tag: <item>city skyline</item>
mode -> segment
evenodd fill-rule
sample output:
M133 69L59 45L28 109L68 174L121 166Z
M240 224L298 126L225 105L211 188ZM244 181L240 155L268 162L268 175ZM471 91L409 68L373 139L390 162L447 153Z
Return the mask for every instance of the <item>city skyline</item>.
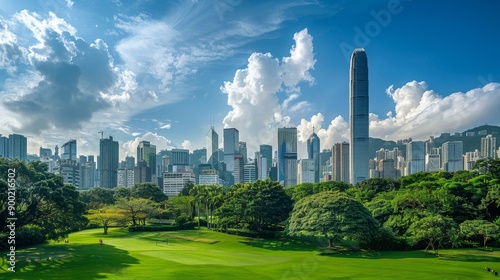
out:
M0 63L1 103L0 134L22 134L28 137L28 154L35 154L40 147L54 147L76 138L79 154L98 155L100 131L119 142L120 159L133 155L140 141L150 141L158 150L176 148L199 149L206 146L206 132L212 124L219 135L228 127L240 130L240 141L246 142L249 156L263 144L277 145L277 127L296 126L298 135L298 158L306 158L306 142L315 127L323 149L348 140L348 83L349 55L355 47L365 47L370 57L370 136L391 140L411 137L422 140L442 132L455 132L486 123L499 125L494 111L500 104L499 70L495 63L500 60L498 52L499 40L492 35L500 23L494 12L500 4L492 0L477 6L471 1L455 5L422 1L374 1L368 4L318 1L314 4L299 2L241 2L222 11L210 2L196 1L181 3L147 2L81 3L77 1L53 1L49 7L40 2L22 3L9 1L0 8L5 59ZM461 21L451 21L441 13L445 11ZM422 12L431 20L421 21ZM150 51L141 51L141 44ZM219 147L224 143L220 136Z

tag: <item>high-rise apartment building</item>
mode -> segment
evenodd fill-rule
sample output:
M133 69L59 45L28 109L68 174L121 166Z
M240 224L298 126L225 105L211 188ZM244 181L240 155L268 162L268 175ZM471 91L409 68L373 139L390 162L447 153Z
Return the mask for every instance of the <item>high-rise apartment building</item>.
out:
M117 173L119 161L119 146L117 141L114 141L112 136L110 136L109 139L100 139L100 154L98 160L99 170L99 174L100 186L103 188L113 188L117 186Z
M350 101L349 119L350 131L350 180L351 184L355 184L368 178L369 173L368 169L369 153L369 104L368 67L367 56L365 50L357 48L352 54L350 62L350 91L349 95Z
M464 165L463 164L463 141L449 141L442 144L442 148L443 164L443 168L445 171L454 172L461 170L463 170Z
M425 142L421 141L412 141L406 144L406 155L407 159L405 175L410 175L419 172L425 171Z
M497 149L496 138L490 134L485 137L481 138L481 156L483 159L488 158L493 158L493 159L497 158L497 154L496 149Z
M289 128L278 128L278 167L278 181L286 187L292 186L297 184L297 127L291 127Z

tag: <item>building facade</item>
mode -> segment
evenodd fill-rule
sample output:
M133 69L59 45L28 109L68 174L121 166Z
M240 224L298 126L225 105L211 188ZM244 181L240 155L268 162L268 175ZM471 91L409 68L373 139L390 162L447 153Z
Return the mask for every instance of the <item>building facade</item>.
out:
M100 139L100 153L98 161L99 169L99 175L100 186L103 188L113 188L117 186L117 175L119 160L119 146L117 141L114 141L112 136L110 136L109 139Z
M350 107L349 114L350 136L350 183L354 185L358 182L368 179L369 173L368 169L369 153L369 98L368 65L366 53L364 49L355 49L351 56L350 65L350 79L349 90Z
M320 146L320 139L314 131L313 132L307 140L306 144L307 146L308 159L310 159L314 161L314 182L319 182L320 178L320 151L321 153Z
M278 167L277 165L278 173L278 181L286 187L292 186L297 184L297 131L296 127L291 127L289 128L278 128Z

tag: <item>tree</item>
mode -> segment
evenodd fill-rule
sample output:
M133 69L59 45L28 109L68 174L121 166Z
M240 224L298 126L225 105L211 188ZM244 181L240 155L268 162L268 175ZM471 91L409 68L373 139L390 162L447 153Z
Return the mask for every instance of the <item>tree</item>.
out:
M267 179L261 180L244 185L240 184L233 186L225 197L224 201L221 206L217 211L217 215L221 223L233 226L247 228L261 233L267 230L275 230L280 228L282 222L286 220L292 208L292 200L285 192L283 186L276 182Z
M498 238L500 235L500 228L497 224L484 220L468 220L460 224L460 231L464 237L471 239L478 238L476 237L481 237L484 248L488 240L492 238Z
M0 158L0 218L2 222L0 225L1 230L5 232L7 224L3 222L10 216L11 211L8 207L9 195L12 197L8 190L10 185L4 180L9 178L9 174L15 175L16 182L15 191L15 204L16 229L21 229L25 226L36 227L41 229L42 233L45 238L55 239L65 235L69 232L83 228L88 221L83 215L85 212L85 204L80 201L80 195L77 189L71 185L64 185L63 178L47 171L47 165L39 162L32 162L24 165L24 162L12 159Z
M206 189L204 185L195 185L194 187L189 190L189 194L194 197L194 203L197 211L198 225L198 230L200 227L200 208L202 208L202 206L205 200L206 194Z
M85 216L92 222L103 226L104 231L103 234L107 234L109 226L114 225L121 224L126 221L127 217L123 210L115 208L109 207L105 207L95 210L90 210L88 215Z
M484 174L488 174L492 177L498 179L500 179L500 159L496 159L489 158L485 159L481 159L476 161L473 166L473 170L477 170L479 172Z
M190 194L190 190L194 187L194 183L190 182L187 182L182 189L179 194L179 196L189 196Z
M123 210L128 219L132 222L132 226L136 226L139 223L145 224L146 219L151 217L155 215L159 211L157 206L152 200L143 198L132 198L128 199L124 198L120 198L115 204L116 208Z
M328 247L332 247L334 242L337 242L345 238L356 240L368 240L376 233L378 226L377 221L373 218L368 210L358 201L344 193L331 191L327 191L310 196L300 200L295 205L291 213L288 226L288 230L291 235L305 235L312 236L321 235L328 239Z
M178 214L184 214L192 218L193 216L193 205L194 197L192 196L175 196L168 199L168 205L171 205L176 211L181 212Z
M433 216L428 216L414 222L406 232L406 236L407 236L416 243L422 241L426 241L427 245L426 250L430 247L438 254L438 250L443 247L442 243L450 240L452 232L456 231L456 224L451 218L438 215L431 215Z
M153 183L140 183L142 184L137 184L132 187L131 192L131 196L137 198L139 198L150 199L155 202L162 202L168 199L168 197L162 190L159 186Z
M89 190L81 191L81 201L85 203L89 209L97 209L114 204L116 200L114 190L98 187L97 188L93 188Z

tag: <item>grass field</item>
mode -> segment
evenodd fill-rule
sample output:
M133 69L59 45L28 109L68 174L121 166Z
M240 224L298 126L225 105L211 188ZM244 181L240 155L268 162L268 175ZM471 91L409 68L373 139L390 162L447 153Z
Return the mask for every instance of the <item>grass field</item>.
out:
M93 229L70 234L69 243L56 243L46 244L16 251L18 261L15 274L6 272L7 265L3 264L0 271L0 279L180 279L184 280L197 279L282 279L290 280L307 279L496 279L493 275L485 271L486 266L500 271L500 252L485 252L473 249L442 250L440 258L422 251L398 252L363 252L324 256L319 255L319 244L286 240L273 241L229 235L206 230L196 230L172 232L146 232L130 233L124 229L111 229L108 235L102 235L102 229ZM103 238L105 245L99 245L99 238Z

